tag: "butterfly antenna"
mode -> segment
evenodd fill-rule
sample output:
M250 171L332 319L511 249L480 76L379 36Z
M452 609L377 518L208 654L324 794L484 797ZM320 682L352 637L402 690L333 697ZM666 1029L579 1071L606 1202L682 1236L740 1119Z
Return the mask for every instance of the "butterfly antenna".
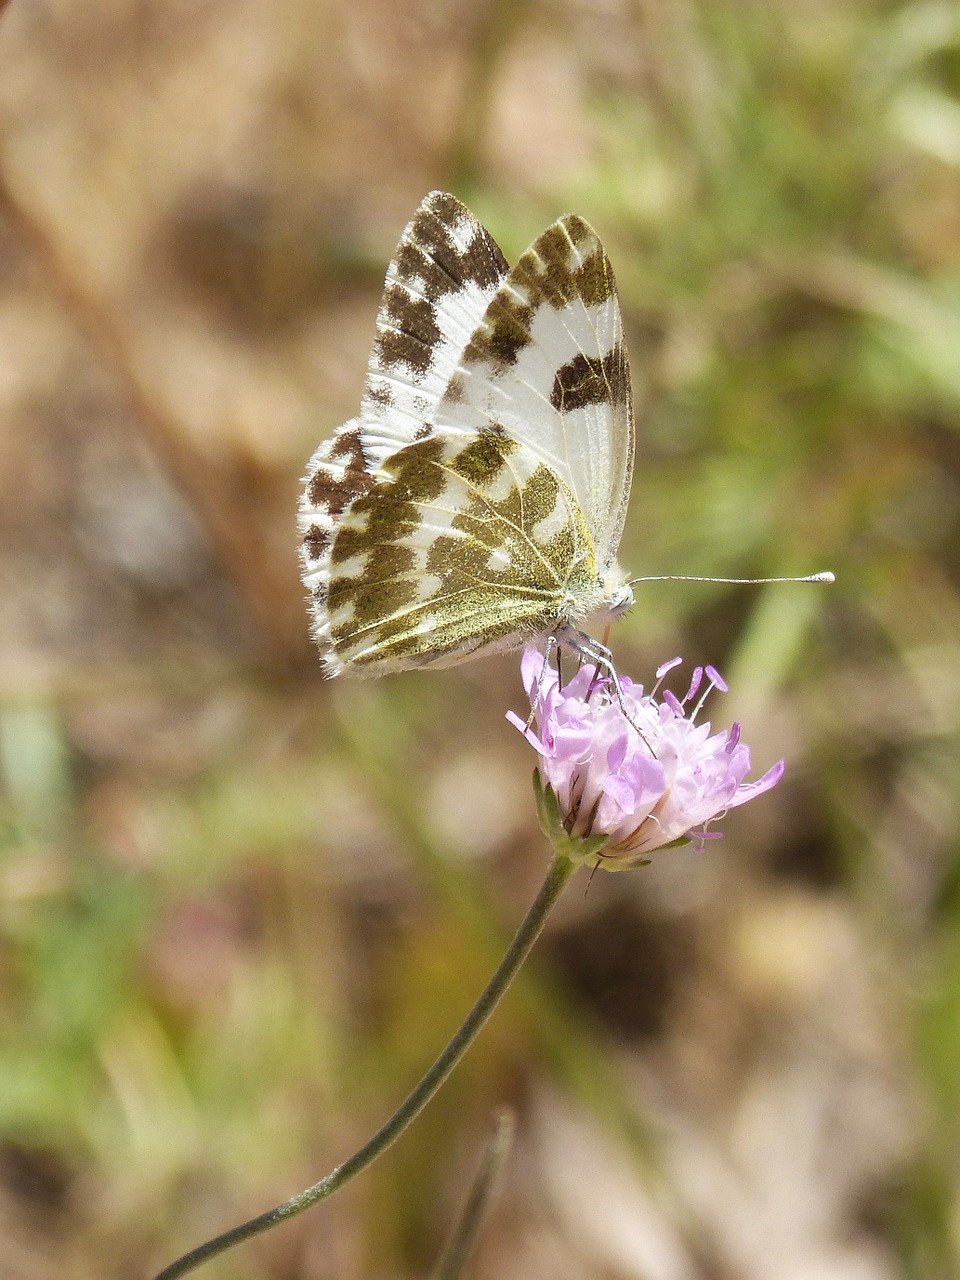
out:
M783 583L832 583L836 580L833 571L821 571L810 575L791 577L770 577L750 578L718 577L687 575L667 575L645 576L632 579L628 582L631 586L643 582L670 581L682 581L739 585L759 585Z

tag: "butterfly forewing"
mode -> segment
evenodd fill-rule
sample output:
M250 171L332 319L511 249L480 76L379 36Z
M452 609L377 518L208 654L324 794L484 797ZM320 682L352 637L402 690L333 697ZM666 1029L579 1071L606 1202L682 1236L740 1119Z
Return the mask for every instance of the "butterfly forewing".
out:
M398 448L416 441L423 433L424 423L430 421L478 321L509 268L496 242L464 205L448 194L434 191L424 199L404 232L387 273L361 407L362 441L367 462L374 468Z
M562 477L576 496L593 537L599 565L606 567L615 557L623 525L633 467L634 433L629 367L624 344L619 304L612 269L596 234L580 217L567 216L553 225L527 250L491 301L454 374L439 410L438 429L475 431L495 422L526 444Z

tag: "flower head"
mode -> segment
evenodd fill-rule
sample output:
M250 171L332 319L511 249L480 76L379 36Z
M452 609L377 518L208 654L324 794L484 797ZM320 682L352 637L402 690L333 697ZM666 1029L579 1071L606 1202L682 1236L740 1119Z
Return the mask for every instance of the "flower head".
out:
M663 677L682 662L677 658L657 669L657 683L650 693L621 675L622 706L611 680L585 664L564 687L538 650L526 647L520 669L533 712L527 723L510 711L506 716L538 751L540 766L539 802L544 829L561 823L561 831L547 830L548 838L561 834L569 857L597 862L612 870L637 864L658 848L688 841L701 842L718 836L704 827L726 811L772 788L784 773L782 760L754 782L743 781L750 769L750 749L740 741L740 726L712 733L709 722L697 723L697 717L710 690L727 688L713 667L696 668L686 695L681 700L668 690L657 696Z

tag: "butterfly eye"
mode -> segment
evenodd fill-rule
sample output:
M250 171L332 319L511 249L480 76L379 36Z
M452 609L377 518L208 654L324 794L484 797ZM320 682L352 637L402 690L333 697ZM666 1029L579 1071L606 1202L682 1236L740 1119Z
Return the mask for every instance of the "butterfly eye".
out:
M610 614L614 617L622 616L635 602L635 596L631 585L627 582L614 591L609 600L608 609Z

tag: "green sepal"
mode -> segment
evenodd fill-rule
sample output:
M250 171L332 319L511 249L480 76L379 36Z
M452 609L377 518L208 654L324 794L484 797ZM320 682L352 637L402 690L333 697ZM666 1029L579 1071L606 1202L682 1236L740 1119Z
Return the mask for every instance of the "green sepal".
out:
M580 863L592 861L610 838L604 834L585 837L573 837L566 831L556 794L549 784L544 785L538 771L534 769L533 782L537 812L540 828L556 854L574 863Z

